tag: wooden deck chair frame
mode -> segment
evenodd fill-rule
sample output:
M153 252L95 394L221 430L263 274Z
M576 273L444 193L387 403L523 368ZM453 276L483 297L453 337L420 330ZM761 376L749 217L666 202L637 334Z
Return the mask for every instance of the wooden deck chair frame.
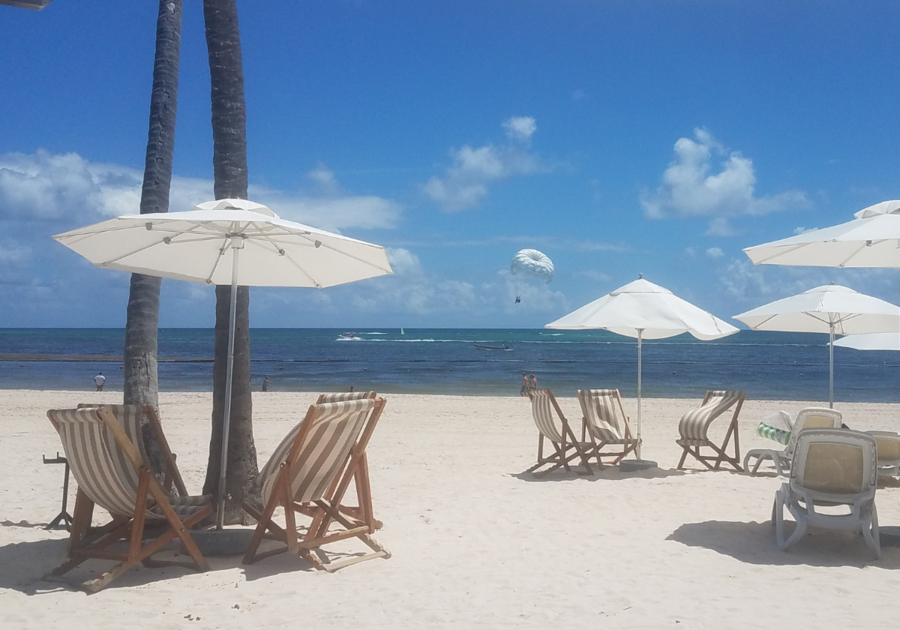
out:
M684 415L678 424L681 437L675 441L683 450L677 469L682 470L686 459L689 454L710 470L718 470L723 463L727 463L738 472L741 472L738 418L747 393L741 391L709 390L698 408ZM708 429L711 423L733 407L733 412L724 438L721 444L714 443L708 436ZM730 403L710 411L710 417L700 417L696 415L716 397L732 399ZM712 454L702 451L705 448L711 449Z
M150 464L147 450L140 430L136 431L133 436L126 423L122 422L123 417L128 408L139 410L143 417L146 418L159 446L161 454L165 462L165 468L163 472L163 488L170 494L174 493L178 496L187 497L188 493L176 463L177 455L172 452L154 408L150 405L103 405L111 410L122 423L129 437L143 457L145 463ZM77 408L94 407L100 406L94 403L79 403Z
M311 405L292 442L288 454L275 471L275 478L269 499L261 509L251 501L244 502L244 509L259 522L243 559L243 564L250 564L267 557L287 552L294 553L307 560L317 569L333 572L350 565L374 558L389 558L391 554L371 536L376 528L376 523L364 506L371 506L368 483L357 485L362 513L358 519L340 509L342 500L352 480L359 478L365 450L386 403L385 399L365 397ZM291 480L294 476L292 468L300 464L298 459L317 418L326 408L355 400L371 400L371 406L358 435L343 461L339 463L331 482L322 497L307 504L296 502L291 490ZM355 537L371 549L371 553L350 557L340 561L324 561L320 550L323 545ZM312 518L302 539L298 535L295 514L300 513ZM259 546L265 536L282 542L285 546L259 553ZM286 525L283 529L272 519L278 507L283 507ZM329 527L335 522L342 526L342 530L329 533Z
M83 469L83 459L79 454L70 452L65 439L64 446L71 469L79 484L67 552L69 559L50 573L47 578L62 576L90 558L119 561L117 565L97 579L86 581L79 586L90 593L98 592L140 562L147 566L181 566L202 571L208 570L208 563L187 531L213 511L207 497L196 497L197 502L184 502L190 515L182 519L173 507L167 494L141 456L111 409L102 405L71 410L49 410L48 417L59 433L69 414L79 422L103 424L113 436L115 446L100 438L101 449L119 448L138 477L133 511L127 515L100 503L110 512L112 520L101 528L90 531L95 501L89 495L97 491L91 473ZM181 541L193 562L152 560L152 556L176 538ZM169 526L153 532L156 536L145 541L149 526L157 523ZM109 549L113 544L123 540L127 542L127 551L116 551ZM149 513L154 507L159 512Z
M583 415L581 438L583 443L589 439L595 443L595 451L597 460L601 467L606 466L617 465L629 454L636 451L638 440L631 428L630 420L625 411L619 390L615 389L609 390L594 389L590 390L578 390L577 394ZM612 427L616 433L621 433L620 437L606 435L610 430L604 426L597 407L600 403L600 399L604 399L607 406L612 405L611 413L615 415L614 420L622 419L623 431L617 426ZM612 459L604 462L603 457ZM622 450L615 450L617 446Z
M370 524L374 530L383 528L383 522L374 518L374 512L372 502L368 463L366 449L363 448L350 473L354 481L358 505L354 506L340 505L341 512ZM376 392L362 392L322 393L317 397L316 404L321 404L348 400L373 399L377 398Z
M537 463L526 470L538 477L542 477L559 468L565 468L566 471L571 472L570 462L579 459L589 475L594 475L588 457L597 454L597 445L593 442L580 442L577 438L551 390L543 389L529 392L532 405L532 415L539 432ZM557 429L552 417L554 410L561 424L562 432ZM544 456L544 440L550 444L553 452ZM545 470L539 470L542 466L551 466Z

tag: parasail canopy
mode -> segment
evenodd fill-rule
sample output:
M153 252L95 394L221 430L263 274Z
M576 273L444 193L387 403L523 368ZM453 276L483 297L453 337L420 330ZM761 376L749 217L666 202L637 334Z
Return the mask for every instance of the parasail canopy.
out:
M550 258L538 250L532 249L523 249L516 253L511 262L510 269L513 274L526 276L538 279L548 284L553 279L555 271L554 266Z

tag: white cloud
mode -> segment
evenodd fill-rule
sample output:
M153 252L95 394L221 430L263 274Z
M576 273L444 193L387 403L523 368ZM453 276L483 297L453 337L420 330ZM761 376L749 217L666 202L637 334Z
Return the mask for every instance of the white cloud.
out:
M582 270L572 273L577 278L583 278L598 282L609 282L612 278L609 274L595 270Z
M716 247L711 247L706 250L706 255L710 258L714 259L723 257L724 253L720 248Z
M443 177L432 177L423 187L424 192L446 211L457 211L477 205L487 196L489 184L514 176L533 173L540 167L537 157L528 151L529 140L536 130L535 119L528 117L512 117L503 123L509 143L503 146L486 145L474 148L467 145L452 151L453 165L447 168Z
M646 216L654 218L707 216L719 221L710 225L709 234L733 233L724 218L746 215L762 215L781 210L806 208L811 204L803 191L790 191L770 196L757 197L755 192L756 178L752 161L737 151L730 151L716 140L706 129L694 129L694 139L680 138L674 145L675 159L663 173L662 183L654 193L644 192L640 197Z
M424 269L421 264L417 256L408 250L401 248L386 248L386 252L387 256L395 275L416 275L424 273Z
M536 130L536 120L532 117L513 117L501 123L506 132L508 139L518 142L528 142L533 134Z
M710 236L717 236L721 237L726 236L732 236L735 234L735 230L733 229L729 220L723 217L716 217L710 221L705 235Z
M743 310L759 306L770 301L794 295L815 287L834 283L850 287L855 290L891 301L895 300L896 280L895 269L867 269L863 268L843 269L820 267L797 267L773 265L754 265L749 259L735 259L717 272L719 284L724 289L731 308Z
M139 213L143 174L140 170L120 165L93 163L74 153L58 155L39 150L32 154L0 154L0 218L29 221L53 221L56 232L122 214ZM388 228L396 227L402 212L401 206L394 201L376 196L356 196L341 191L334 173L320 164L307 175L319 188L313 193L291 192L250 185L250 197L269 206L281 216L328 230ZM170 210L189 210L195 204L213 198L213 181L173 176L170 197Z

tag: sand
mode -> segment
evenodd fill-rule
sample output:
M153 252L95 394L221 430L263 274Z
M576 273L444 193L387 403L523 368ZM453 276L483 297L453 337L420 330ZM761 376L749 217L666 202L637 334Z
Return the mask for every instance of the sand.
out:
M62 447L44 411L81 402L119 402L120 392L1 391L0 420L0 617L3 628L167 628L492 627L715 628L887 626L896 620L893 598L900 583L900 548L887 545L877 562L858 535L814 530L788 553L777 550L768 520L774 494L782 479L702 470L695 462L687 472L678 471L677 419L698 401L658 399L644 400L644 457L658 461L660 469L624 475L612 467L589 478L561 471L539 480L521 472L534 463L537 435L526 398L392 395L368 450L376 514L386 525L375 535L394 555L352 566L334 574L313 571L302 559L284 554L244 568L237 557L210 558L210 572L137 567L95 596L39 579L65 559L66 532L43 529L60 508L63 467L42 465L41 456L53 457ZM163 425L189 490L200 491L206 463L211 399L207 393L175 393L161 395ZM254 431L261 464L316 396L310 392L254 394ZM755 435L756 423L779 408L794 413L811 402L746 401L739 432L743 449L775 445ZM900 405L840 403L847 424L858 429L893 429L900 414ZM876 501L882 526L900 525L900 488L879 488ZM559 398L569 418L579 417L575 398ZM624 401L633 416L635 400Z

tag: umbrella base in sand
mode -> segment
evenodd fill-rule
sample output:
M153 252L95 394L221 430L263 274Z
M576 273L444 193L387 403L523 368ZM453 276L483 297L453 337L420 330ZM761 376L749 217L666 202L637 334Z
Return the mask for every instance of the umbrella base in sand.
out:
M645 460L640 459L636 460L624 460L619 463L619 468L621 472L631 472L651 469L659 467L658 466L657 462L650 460Z
M227 528L219 530L215 529L193 530L189 533L204 556L224 556L244 554L256 528ZM187 553L182 544L182 552Z

